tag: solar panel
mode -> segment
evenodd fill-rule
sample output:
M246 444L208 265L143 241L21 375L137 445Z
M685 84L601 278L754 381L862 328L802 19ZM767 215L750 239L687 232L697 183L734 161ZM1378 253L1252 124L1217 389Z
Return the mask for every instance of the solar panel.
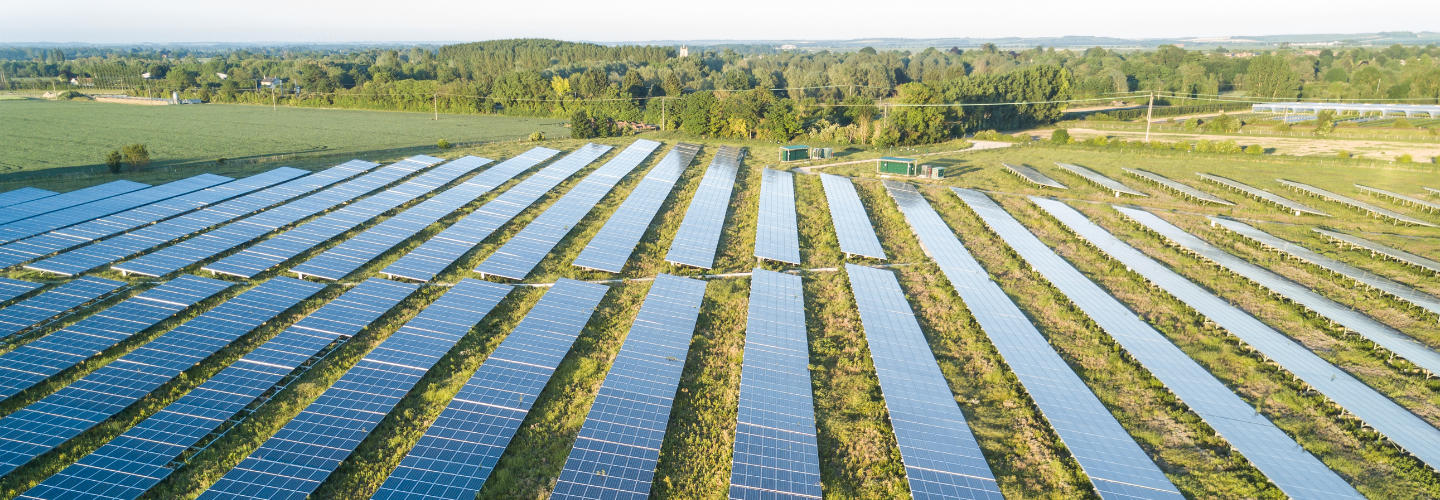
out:
M61 254L26 265L27 269L66 275L74 275L109 264L221 224L229 222L335 183L378 166L372 163L353 160L343 164L228 201L211 206L124 234L72 249Z
M86 203L115 196L150 187L146 184L124 180L118 180L65 193L7 206L4 211L0 211L0 224L5 224Z
M196 176L85 203L21 220L0 225L0 243L7 243L111 214L231 181L232 178L210 174L203 174Z
M552 157L560 152L549 148L537 147L525 153L500 163L457 186L439 194L377 225L292 269L292 271L306 276L338 280L366 264L455 211L536 165Z
M828 174L820 174L822 185L827 201L832 221L842 252L851 255L856 255L883 260L887 258L874 230L869 217L850 179L845 177Z
M846 263L846 269L905 470L912 497L918 499L981 498L1003 499L992 473L937 363L894 275L889 271Z
M1363 498L1347 482L1306 451L1261 414L1129 309L1061 258L994 202L979 192L952 188L979 216L1027 262L1066 296L1142 365L1284 492L1295 498L1338 497Z
M7 278L0 278L0 303L4 303L26 294L43 286L42 284L19 280L15 280Z
M9 472L117 414L140 399L250 331L320 290L323 285L285 278L278 278L262 284L181 325L37 402L0 419L0 473Z
M26 498L101 498L134 499L171 474L174 470L170 465L186 450L214 431L313 356L337 340L352 336L379 318L416 290L419 286L371 278L336 298L252 351L176 401L22 495Z
M350 202L361 196L386 186L438 162L426 157L423 161L410 159L392 164L313 194L229 223L179 243L110 267L125 274L136 274L146 276L164 276L256 239L308 217Z
M1044 335L1036 329L1023 312L991 278L918 191L909 184L887 181L887 190L896 201L926 252L934 260L996 349L1103 498L1182 498L1180 493L1083 381L1053 349Z
M1427 227L1436 227L1434 224L1403 214L1317 187L1302 183L1281 179L1277 179L1281 184L1301 192L1337 203L1349 206L1355 209L1402 223Z
M453 264L482 241L568 178L609 151L611 146L588 143L575 151L553 162L488 202L383 269L380 273L389 277L429 281Z
M600 230L594 236L572 264L579 267L616 273L620 272L678 180L701 148L697 145L681 143L672 148L645 176Z
M1056 162L1056 165L1101 187L1112 192L1116 198L1125 195L1140 197L1148 197L1145 193L1133 189L1127 186L1122 183L1088 168L1070 163Z
M538 396L584 327L608 289L605 285L562 279L556 282L488 357L408 453L375 494L375 498L451 499L472 497L479 491Z
M1256 188L1234 180L1212 174L1202 173L1196 173L1200 178L1232 189L1257 199L1280 207L1298 216L1308 214L1329 217L1330 215L1297 202L1262 189Z
M1126 216L1205 259L1216 263L1267 288L1364 337L1432 373L1440 373L1440 354L1412 338L1351 308L1328 299L1297 283L1226 252L1144 210L1116 206L1116 209Z
M7 339L13 335L37 326L85 304L90 303L123 288L126 284L121 282L92 277L84 277L49 289L39 294L13 304L0 310L0 339Z
M730 199L742 157L742 150L729 146L721 146L707 169L691 201L666 257L667 262L705 269L712 267L722 228L730 203Z
M1041 187L1047 187L1057 189L1068 189L1068 187L1033 168L1027 165L1017 164L1002 163L1002 166L1009 172L1017 176L1023 180Z
M1406 264L1440 274L1440 263L1424 257L1372 241L1346 234L1319 228L1312 228L1313 231L1343 244L1366 250Z
M434 168L396 185L360 199L280 233L232 255L206 265L201 268L215 273L235 276L249 279L288 260L395 208L412 201L490 162L488 159L468 156Z
M1202 202L1226 206L1234 206L1232 202L1193 187L1168 178L1156 173L1139 169L1121 168L1127 173L1153 182L1191 199Z
M754 255L759 258L798 265L800 261L798 237L798 226L796 216L793 174L787 171L779 171L766 168L762 172L762 183L759 203Z
M26 202L59 194L59 193L52 191L28 186L0 193L0 207L8 206Z
M311 494L384 418L434 364L491 311L511 289L506 285L467 279L461 281L372 350L334 384L238 465L214 484L199 498L303 498Z
M657 142L644 139L639 139L586 177L481 263L475 270L483 275L498 276L521 281L592 209L595 205L611 191L616 184L633 170L661 145Z
M0 356L0 397L9 397L85 360L231 286L228 282L186 275L169 281L58 331L36 339Z
M1033 198L1034 202L1083 238L1146 279L1179 299L1311 386L1374 429L1434 468L1440 463L1440 449L1434 446L1440 439L1440 431L1346 372L1329 363L1288 337L1124 243L1089 220L1077 211L1059 201Z
M1440 189L1429 187L1422 187L1432 195L1440 195Z
M705 281L660 274L655 279L639 312L594 401L562 471L551 498L555 500L602 498L643 498L648 496L670 412L706 288Z
M808 363L808 345L801 277L758 269L752 272L730 487L730 498L818 499L822 497L811 382Z
M1378 196L1389 198L1399 203L1408 205L1418 207L1428 212L1435 212L1440 211L1440 203L1431 202L1417 197L1377 188L1359 184L1353 184L1357 189Z
M221 184L67 227L17 241L0 246L0 267L9 267L144 226L221 201L238 196L304 175L308 171L287 167L282 167L237 180Z

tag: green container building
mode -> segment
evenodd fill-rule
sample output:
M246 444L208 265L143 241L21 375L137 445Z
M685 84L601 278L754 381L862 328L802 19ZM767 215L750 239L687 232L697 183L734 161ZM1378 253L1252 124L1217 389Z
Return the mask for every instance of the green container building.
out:
M786 146L781 146L779 150L779 162L785 162L805 160L810 159L810 148L806 145L788 145Z
M912 176L917 174L917 160L911 158L889 157L883 157L878 160L877 169L878 173L883 173Z

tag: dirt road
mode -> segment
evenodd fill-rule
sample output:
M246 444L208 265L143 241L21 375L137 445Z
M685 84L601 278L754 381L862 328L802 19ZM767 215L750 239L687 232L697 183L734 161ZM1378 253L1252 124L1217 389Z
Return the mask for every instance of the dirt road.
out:
M1355 139L1252 136L1240 136L1153 132L1150 139L1158 141L1186 141L1203 140L1220 141L1233 140L1242 145L1258 144L1276 154L1303 156L1334 156L1342 150L1357 156L1379 159L1392 160L1402 154L1410 154L1416 162L1428 162L1435 157L1440 157L1440 142L1431 143L1404 142ZM1130 140L1144 138L1144 131L1121 131L1072 128L1067 130L1074 139L1081 140L1097 136L1121 137ZM1045 136L1050 131L1032 131L1031 134Z

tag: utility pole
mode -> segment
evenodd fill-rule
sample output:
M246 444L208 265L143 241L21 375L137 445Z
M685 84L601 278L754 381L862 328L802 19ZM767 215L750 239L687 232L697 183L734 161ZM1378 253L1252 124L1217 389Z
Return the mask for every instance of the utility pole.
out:
M272 98L272 112L278 111L278 100L275 91L275 84L272 84L271 88Z
M434 120L438 122L438 89L432 97L432 104L434 112Z
M668 107L667 109L668 99L666 98L662 98L662 131L665 131L668 125Z
M1152 119L1154 96L1154 92L1153 89L1150 93L1147 107L1146 122L1145 144L1150 142L1150 134Z

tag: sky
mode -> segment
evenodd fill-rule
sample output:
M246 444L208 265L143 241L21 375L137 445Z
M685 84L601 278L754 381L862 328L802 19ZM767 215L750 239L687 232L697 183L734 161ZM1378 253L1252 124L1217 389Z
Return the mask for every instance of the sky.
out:
M147 42L309 42L468 41L524 37L540 37L579 41L839 39L1096 35L1126 38L1187 37L1391 31L1440 31L1440 1L1430 0L1215 0L1182 2L1147 0L990 0L874 1L836 0L824 2L757 0L634 2L594 0L497 1L375 0L308 0L236 2L155 0L68 0L59 5L51 2L14 2L0 10L0 43L33 42L138 43Z

